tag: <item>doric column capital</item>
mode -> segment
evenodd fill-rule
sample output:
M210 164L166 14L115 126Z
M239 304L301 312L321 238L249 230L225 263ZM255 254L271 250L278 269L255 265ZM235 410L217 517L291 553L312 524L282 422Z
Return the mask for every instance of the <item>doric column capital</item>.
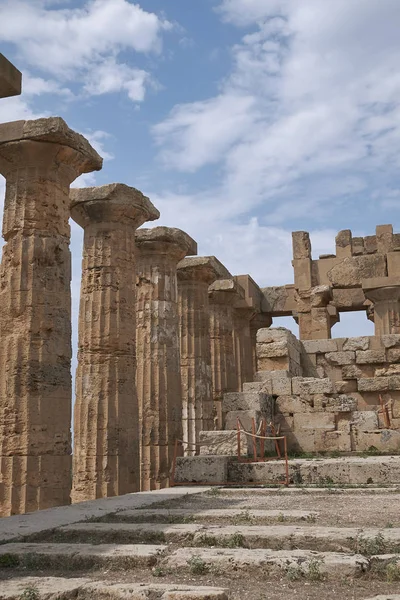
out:
M197 253L197 243L186 233L179 229L160 226L150 229L139 229L136 233L136 245L139 251L141 258L157 255L161 257L163 256L177 262L189 255L193 255Z
M379 302L394 301L400 301L400 281L398 286L391 286L373 289L364 289L364 293L366 298L375 304Z
M102 169L102 159L83 136L70 129L61 117L51 117L34 120L9 122L0 125L0 173L7 178L10 173L21 168L30 166L48 168L53 165L56 172L66 177L68 185L81 174Z
M216 257L212 256L205 257L189 256L180 261L177 266L178 281L201 281L209 285L219 279L224 279L230 277L230 274L224 266Z
M84 228L91 226L100 227L113 223L119 226L126 225L136 228L141 226L144 222L151 221L158 219L160 214L148 198L135 188L119 183L104 185L105 186L71 189L70 193L71 209L71 215L75 222Z
M245 299L245 294L243 288L233 279L220 279L211 284L209 288L209 297L210 303L217 304L224 304L232 306L243 306Z

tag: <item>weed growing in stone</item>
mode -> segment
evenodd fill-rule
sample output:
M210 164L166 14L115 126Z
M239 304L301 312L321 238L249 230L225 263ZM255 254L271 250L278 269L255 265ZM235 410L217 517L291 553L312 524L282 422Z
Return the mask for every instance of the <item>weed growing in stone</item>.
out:
M243 523L252 523L254 520L249 511L250 510L243 510L238 514L236 515L231 518L231 521L233 525L239 525Z
M39 590L36 586L32 586L28 585L23 591L19 597L19 600L39 600L40 596Z
M13 568L18 566L20 561L18 557L14 555L8 553L0 555L0 568Z
M225 547L232 548L244 547L244 538L242 534L237 532L232 535L224 540L221 540L221 544L219 544Z
M320 569L321 561L315 560L317 559L313 559L309 562L305 576L309 581L321 581L323 578L323 576Z
M384 537L381 532L374 537L369 538L362 535L363 534L359 535L356 541L356 549L358 553L370 556L383 553L385 550L385 542Z
M283 522L285 521L285 517L284 514L280 513L277 518L278 522Z
M194 555L187 561L191 574L196 575L202 575L208 572L208 567L207 565L200 556L196 555Z
M213 487L205 493L210 496L219 496L221 492L220 493L220 488L216 487Z
M391 563L389 563L386 567L386 576L387 580L389 583L396 582L400 581L400 567L399 563L395 562Z

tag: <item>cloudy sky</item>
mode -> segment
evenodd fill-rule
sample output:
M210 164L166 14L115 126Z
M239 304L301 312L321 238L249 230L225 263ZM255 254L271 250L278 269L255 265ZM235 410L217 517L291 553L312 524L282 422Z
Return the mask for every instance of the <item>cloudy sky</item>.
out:
M0 122L60 114L72 128L86 135L105 159L103 171L80 179L75 185L98 185L116 181L135 186L149 196L162 213L158 224L181 227L199 242L199 254L215 254L234 274L250 273L261 286L289 283L293 280L291 264L291 230L311 231L314 255L333 251L336 232L350 227L355 235L373 234L376 224L391 223L400 232L400 68L400 0L143 0L138 3L126 0L0 0L0 49L24 74L24 94L19 98L0 101ZM82 237L78 227L74 225L72 239L74 266L73 297L78 297ZM373 332L363 315L335 326L334 334ZM4 181L0 181L0 205L4 194Z

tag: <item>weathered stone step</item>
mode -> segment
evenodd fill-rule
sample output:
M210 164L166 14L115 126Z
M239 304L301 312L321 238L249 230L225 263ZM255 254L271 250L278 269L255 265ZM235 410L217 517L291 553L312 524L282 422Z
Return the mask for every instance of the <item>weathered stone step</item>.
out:
M206 510L188 509L154 509L152 510L144 509L120 511L112 516L105 517L104 521L147 522L154 522L183 523L191 521L208 521L229 520L246 522L253 521L281 521L285 520L304 521L310 520L313 521L318 517L318 513L314 511L294 510L270 510L248 509L210 509Z
M131 543L142 540L146 542L184 543L196 546L210 546L285 549L289 550L301 548L311 550L341 552L358 552L362 554L377 554L400 551L400 528L384 529L372 528L363 530L352 527L326 527L286 525L215 525L187 524L123 523L81 523L61 528L57 531L57 536L64 541L89 539L99 542L113 541L120 543Z
M73 568L86 569L98 564L106 564L115 568L141 566L153 566L164 547L159 545L131 544L122 545L114 544L100 544L94 545L86 543L37 543L9 543L0 546L0 567L28 567L32 569L43 569L62 564L66 568Z
M299 576L308 576L318 578L318 576L353 577L369 570L369 560L361 555L353 555L340 553L322 552L316 552L304 550L236 549L203 548L180 548L164 559L163 563L168 567L174 569L194 571L192 570L202 564L204 572L213 571L220 569L224 572L242 570L250 573L260 569L267 575L282 571L295 573Z
M91 581L85 578L70 579L61 577L26 577L22 578L14 578L1 582L0 600L19 600L26 590L34 590L31 596L26 595L26 598L32 597L36 600L47 600L58 597L74 598L78 596L80 600L108 600L112 598L116 600L143 600L151 597L152 600L228 600L228 593L225 589L214 587L182 585L178 584L162 584L122 583L114 584L101 581Z
M320 487L314 486L310 487L306 486L286 487L281 486L269 487L254 487L248 486L239 488L237 487L218 487L218 492L214 492L219 496L224 495L230 498L245 498L249 496L269 496L284 495L288 496L299 495L321 495L326 496L334 493L354 496L377 495L389 495L396 502L400 497L400 486L394 485L395 486L375 487L370 486L340 487Z
M342 485L387 485L400 484L400 456L371 456L367 457L349 456L338 458L293 459L289 460L289 479L291 484L298 485L315 485L319 486ZM239 463L234 457L237 452L237 441L235 437L235 432L210 432L210 440L215 433L231 435L230 447L226 446L224 453L231 456L207 456L208 461L202 461L205 457L197 456L178 458L176 466L175 479L176 483L234 483L239 485L253 483L261 485L281 483L285 477L285 463L281 460L277 460L260 463ZM218 447L209 446L217 455Z

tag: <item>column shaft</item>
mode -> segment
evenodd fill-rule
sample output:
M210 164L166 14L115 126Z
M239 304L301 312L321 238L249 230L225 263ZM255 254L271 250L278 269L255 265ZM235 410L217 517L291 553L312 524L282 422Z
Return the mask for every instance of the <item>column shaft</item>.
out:
M37 122L16 122L17 141L0 144L0 171L6 178L6 194L3 227L4 245L0 274L0 459L1 463L0 516L17 514L69 503L71 484L71 372L71 296L70 292L71 264L69 246L69 184L82 172L100 168L101 160L85 140L67 128L62 119L44 119ZM41 134L41 141L35 140L35 133ZM29 130L33 131L29 140Z
M187 254L194 254L197 250L195 242L180 230L162 227L158 227L151 230L138 230L136 238L138 250L137 279L137 383L139 402L139 416L141 431L141 490L160 489L168 485L174 449L175 441L182 438L182 399L179 342L179 327L177 285L177 263Z

